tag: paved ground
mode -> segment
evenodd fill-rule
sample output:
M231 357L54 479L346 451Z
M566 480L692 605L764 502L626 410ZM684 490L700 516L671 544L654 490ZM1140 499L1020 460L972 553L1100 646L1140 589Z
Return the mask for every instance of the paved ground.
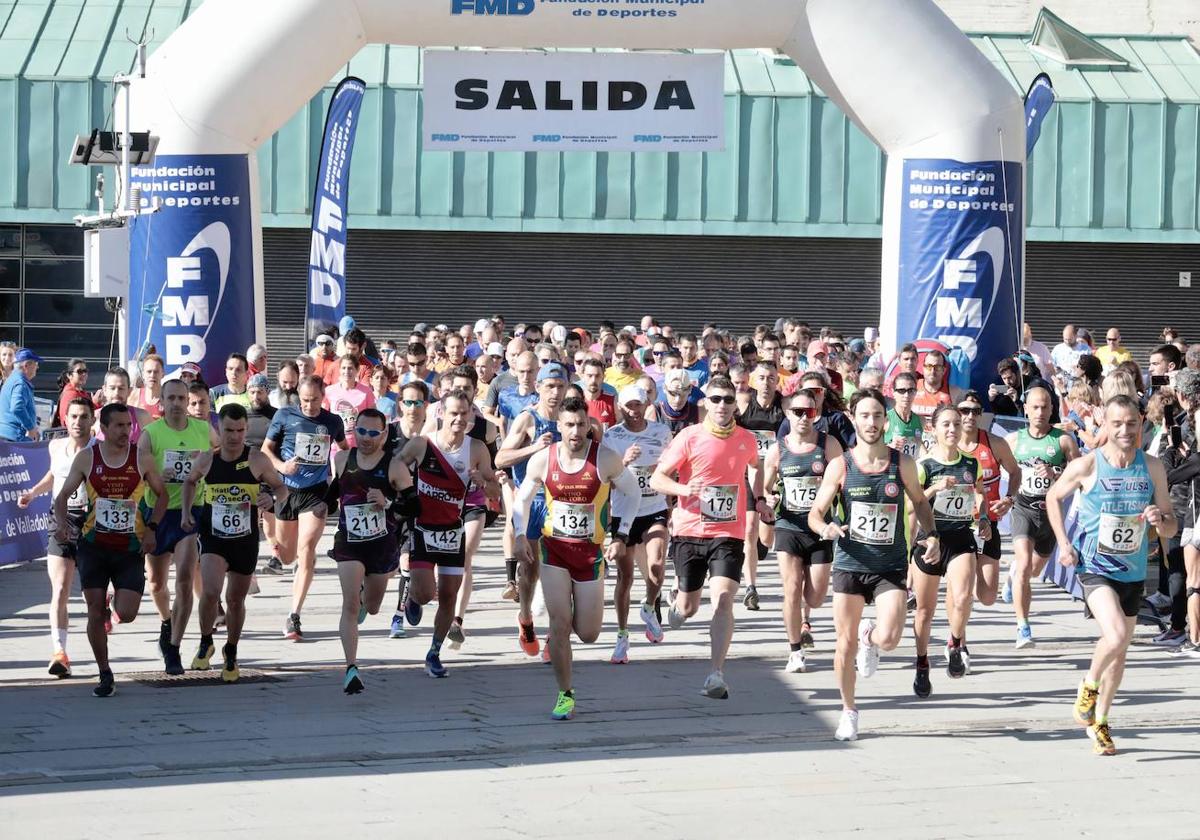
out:
M815 671L795 676L781 672L786 651L773 558L767 561L762 612L738 611L738 626L728 671L733 696L723 703L698 696L706 669L707 624L697 619L653 649L638 633L629 666L606 663L615 630L608 625L600 643L578 653L579 716L572 723L552 723L553 673L515 649L512 605L498 599L503 569L494 532L488 532L466 646L444 658L452 677L433 681L420 668L429 638L425 627L403 640L387 639L388 614L369 619L359 655L369 690L353 699L341 694L337 581L330 561L323 560L304 619L309 642L297 645L280 639L291 579L263 577L263 594L251 599L242 668L263 678L228 687L208 676L157 685L156 622L148 598L136 624L118 627L110 641L120 693L105 702L90 696L96 672L83 634L82 601L71 600L75 679L58 682L44 677L48 650L45 567L38 563L0 571L0 805L5 837L184 837L208 835L313 837L362 828L372 837L394 828L439 829L454 837L603 837L790 836L801 830L836 838L878 829L896 837L1118 836L1147 830L1159 840L1197 837L1190 803L1200 779L1200 664L1148 647L1149 628L1142 628L1113 720L1120 756L1099 759L1069 717L1073 691L1090 651L1093 631L1075 603L1046 585L1035 591L1037 650L1014 652L1008 609L980 607L972 624L973 675L956 683L934 670L935 695L923 701L913 697L910 639L861 690L863 739L847 746L831 740L840 707L828 653L833 642L828 609L819 612ZM189 663L197 639L191 627L183 655Z

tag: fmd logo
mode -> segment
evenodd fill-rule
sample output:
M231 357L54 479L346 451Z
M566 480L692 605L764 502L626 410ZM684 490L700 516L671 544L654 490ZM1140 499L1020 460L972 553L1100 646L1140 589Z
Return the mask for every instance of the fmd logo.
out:
M661 143L663 139L662 135L638 134L634 134L634 143Z
M195 235L178 255L166 258L166 285L160 299L163 326L173 331L165 335L165 348L160 348L168 367L175 367L186 362L201 362L205 359L206 342L225 293L230 269L231 243L230 228L223 222L212 222ZM200 255L203 251L211 251L216 263L216 277L207 276Z
M535 0L451 0L452 10L453 15L471 14L478 15L503 15L522 16L531 14L535 5Z
M538 143L557 143L562 141L562 135L558 134L533 134L533 142Z
M431 137L432 142L456 142L460 140L460 135L456 133L433 133Z

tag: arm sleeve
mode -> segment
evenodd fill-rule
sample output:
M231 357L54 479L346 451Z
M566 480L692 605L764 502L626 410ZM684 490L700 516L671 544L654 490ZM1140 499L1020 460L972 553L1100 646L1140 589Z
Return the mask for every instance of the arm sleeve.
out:
M512 515L513 535L520 536L524 535L532 501L536 494L538 482L528 477L521 485L515 498Z

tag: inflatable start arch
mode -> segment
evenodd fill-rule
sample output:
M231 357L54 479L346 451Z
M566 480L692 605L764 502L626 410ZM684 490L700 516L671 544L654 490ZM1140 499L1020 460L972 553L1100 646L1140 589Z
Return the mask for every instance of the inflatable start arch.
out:
M650 49L775 47L788 54L888 155L883 223L881 332L887 349L921 336L964 348L973 361L973 382L986 385L998 359L1017 350L1020 333L1024 252L1024 113L1020 96L931 0L608 0L600 4L567 0L208 0L150 57L147 76L133 87L131 124L161 137L155 165L134 171L145 205L157 195L164 209L133 222L127 359L148 339L164 353L169 371L190 360L202 360L209 381L220 381L224 358L264 336L263 278L255 151L365 45L371 43L505 47L596 47ZM604 16L581 14L583 9L606 9Z

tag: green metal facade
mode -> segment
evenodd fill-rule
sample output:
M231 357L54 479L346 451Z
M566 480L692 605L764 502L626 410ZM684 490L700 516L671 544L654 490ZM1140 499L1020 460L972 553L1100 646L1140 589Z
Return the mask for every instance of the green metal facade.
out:
M377 45L363 49L345 68L368 83L351 172L351 227L447 230L879 237L884 160L880 152L788 59L759 51L735 51L726 55L726 149L718 153L422 153L420 51L410 47ZM1200 56L1184 37L1099 37L1095 40L1129 60L1129 70L1065 68L1030 51L1023 35L975 34L971 40L1022 92L1040 71L1051 74L1059 99L1028 168L1029 237L1036 240L1200 243ZM92 172L65 164L73 136L108 123L112 75L129 70L134 52L124 35L153 30L152 50L199 4L198 0L0 0L0 222L63 222L94 205ZM307 226L312 186L331 83L259 150L264 226Z

